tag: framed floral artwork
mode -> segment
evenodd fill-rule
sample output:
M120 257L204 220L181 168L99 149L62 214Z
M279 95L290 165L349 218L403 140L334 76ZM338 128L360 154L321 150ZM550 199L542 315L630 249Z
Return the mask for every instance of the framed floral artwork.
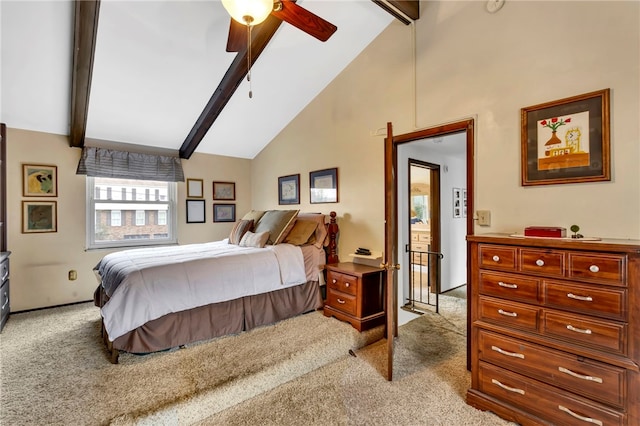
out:
M57 166L49 165L23 164L23 196L28 197L57 197Z
M213 206L214 212L213 222L235 222L235 204L214 204Z
M278 178L278 197L280 205L300 204L300 188L299 183L300 177L299 173L294 175L283 176Z
M610 181L610 149L609 128L610 124L609 105L609 89L597 91L521 109L521 182L523 186L603 181Z

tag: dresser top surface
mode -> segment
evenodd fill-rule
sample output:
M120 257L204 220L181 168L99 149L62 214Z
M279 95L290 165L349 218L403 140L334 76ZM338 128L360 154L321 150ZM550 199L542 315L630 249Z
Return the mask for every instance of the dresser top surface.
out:
M640 240L622 239L609 239L605 238L597 240L584 240L567 238L517 237L511 236L505 233L493 233L487 234L469 235L466 239L471 242L513 245L520 246L552 248L579 250L604 251L607 252L625 252L640 253Z

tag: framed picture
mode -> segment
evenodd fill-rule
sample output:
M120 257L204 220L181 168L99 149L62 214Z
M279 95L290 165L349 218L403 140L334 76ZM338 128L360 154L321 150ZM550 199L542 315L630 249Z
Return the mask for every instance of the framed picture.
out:
M204 198L203 187L203 179L193 179L187 178L187 198Z
M299 183L300 177L299 173L294 175L283 176L278 178L278 197L280 205L296 204L300 204L300 190Z
M205 223L205 200L186 200L186 223Z
M213 204L213 208L214 212L213 221L216 222L235 222L235 204Z
M57 166L49 165L23 164L23 196L28 197L57 197Z
M467 216L467 191L466 189L462 189L462 217L466 218Z
M338 175L337 168L330 168L332 169L327 169L310 172L310 203L334 203L338 202Z
M453 195L452 199L453 203L453 217L456 218L461 218L462 216L462 189L458 188L453 188Z
M598 91L550 102L521 109L521 181L523 186L603 181L610 181L610 130L609 100L610 88Z
M213 181L213 200L235 200L235 182L219 182Z
M57 201L22 201L22 233L40 233L57 232Z

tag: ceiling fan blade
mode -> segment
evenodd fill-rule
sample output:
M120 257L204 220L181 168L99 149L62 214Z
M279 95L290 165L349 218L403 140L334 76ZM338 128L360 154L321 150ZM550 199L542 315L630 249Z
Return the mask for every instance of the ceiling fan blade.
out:
M282 8L279 10L274 9L271 14L284 21L292 25L323 42L329 39L337 29L336 26L305 9L290 0L281 0Z
M230 19L230 24L228 37L226 51L229 52L238 52L246 47L247 43L247 30L245 25L241 24L233 19Z

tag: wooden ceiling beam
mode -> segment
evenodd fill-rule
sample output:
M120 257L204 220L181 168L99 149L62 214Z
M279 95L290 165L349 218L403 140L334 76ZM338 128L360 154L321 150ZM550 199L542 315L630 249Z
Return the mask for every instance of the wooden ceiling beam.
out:
M246 42L244 47L237 54L234 60L216 89L183 143L179 151L180 157L186 159L190 157L220 114L239 86L248 73L247 52ZM271 15L262 23L252 29L251 58L251 64L253 65L265 48L283 21Z
M71 147L83 147L85 138L88 113L89 100L97 34L100 0L75 0L74 32L74 44L72 72L71 102L69 140Z

